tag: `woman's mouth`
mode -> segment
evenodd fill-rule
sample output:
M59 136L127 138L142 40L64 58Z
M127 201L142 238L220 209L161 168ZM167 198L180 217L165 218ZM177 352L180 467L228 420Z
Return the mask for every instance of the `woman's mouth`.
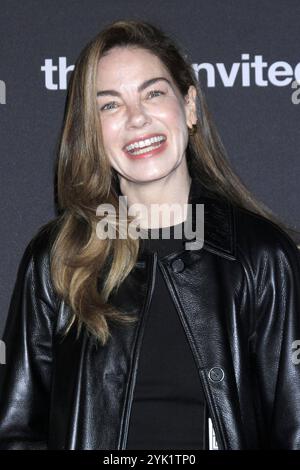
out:
M166 136L162 135L155 135L157 136L146 138L148 139L137 141L127 146L123 149L127 157L134 159L149 158L160 153L165 150L167 145L166 140L167 140Z

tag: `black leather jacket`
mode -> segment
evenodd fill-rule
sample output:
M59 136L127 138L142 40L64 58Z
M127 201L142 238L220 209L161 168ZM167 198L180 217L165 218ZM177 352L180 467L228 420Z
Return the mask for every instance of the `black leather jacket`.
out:
M297 247L286 234L269 221L217 198L205 197L193 180L188 202L205 204L205 241L202 249L174 252L158 260L156 254L144 253L111 301L121 309L130 310L139 316L139 322L129 326L111 325L112 336L105 348L83 330L77 340L75 326L63 340L61 333L70 314L70 308L54 294L49 273L49 254L52 222L44 227L29 243L21 261L4 334L7 350L6 365L0 366L0 449L125 449L141 342L155 280L155 268L159 263L177 309L196 361L216 435L219 449L239 449L272 448L300 449L300 367L294 342L300 339L300 265Z

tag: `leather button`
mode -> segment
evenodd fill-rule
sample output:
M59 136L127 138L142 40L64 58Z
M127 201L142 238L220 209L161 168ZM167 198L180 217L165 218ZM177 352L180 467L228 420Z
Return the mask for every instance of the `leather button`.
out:
M172 268L174 272L181 272L183 271L185 266L183 260L181 259L177 259L172 262Z
M225 376L223 369L219 367L214 367L212 368L211 368L208 374L210 380L214 382L221 382L224 378L224 374Z

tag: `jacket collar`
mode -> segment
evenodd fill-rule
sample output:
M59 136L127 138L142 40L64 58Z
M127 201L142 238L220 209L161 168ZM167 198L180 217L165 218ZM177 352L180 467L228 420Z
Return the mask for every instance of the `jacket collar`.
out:
M234 217L234 209L231 203L217 195L207 191L199 179L192 175L192 178L188 199L190 211L187 216L192 218L192 223L193 231L195 231L196 221L196 204L204 204L204 238L203 249L217 254L230 259L236 259L236 239ZM192 241L191 239L187 240L183 233L184 241Z
M203 249L219 255L229 259L236 259L236 251L235 214L234 209L231 203L218 195L207 190L199 179L195 175L191 174L191 181L188 199L189 208L187 216L188 218L192 217L192 229L195 233L196 223L196 204L204 204L204 235L203 246L198 250L192 250L198 252ZM192 242L196 240L196 236L193 238L186 238L183 230L183 243L188 242ZM119 184L117 181L117 194L122 195ZM143 252L140 258L144 258Z

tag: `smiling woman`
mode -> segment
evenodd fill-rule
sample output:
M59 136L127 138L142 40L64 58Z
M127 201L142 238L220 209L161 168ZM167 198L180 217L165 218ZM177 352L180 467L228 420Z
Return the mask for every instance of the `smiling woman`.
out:
M300 368L291 358L300 333L300 262L293 231L284 225L250 193L231 168L191 65L171 38L150 23L129 20L110 24L88 43L79 56L70 82L57 163L57 196L59 216L41 228L28 245L21 261L3 339L6 345L6 366L0 370L0 449L212 449L211 431L214 431L218 449L254 449L273 448L300 449ZM150 220L140 215L138 220L143 233L156 232L156 241L135 239L127 230L136 215L135 206L144 207L148 215L156 204L166 207L168 218ZM198 249L188 249L184 235L174 235L186 225L198 226L197 210L204 207L204 233ZM100 207L115 209L116 218L108 218L108 228L116 229L117 237L101 237L98 232ZM118 210L125 195L128 205L125 212ZM171 229L169 238L162 237L164 229ZM183 210L172 213L174 203Z
M114 47L101 56L98 66L97 77L97 93L104 147L111 164L119 175L121 192L127 196L129 206L138 202L148 205L159 201L169 203L179 201L183 204L187 199L187 194L190 181L185 153L188 142L188 128L196 123L196 88L190 85L186 98L182 96L179 89L167 68L159 58L151 52L139 47Z

